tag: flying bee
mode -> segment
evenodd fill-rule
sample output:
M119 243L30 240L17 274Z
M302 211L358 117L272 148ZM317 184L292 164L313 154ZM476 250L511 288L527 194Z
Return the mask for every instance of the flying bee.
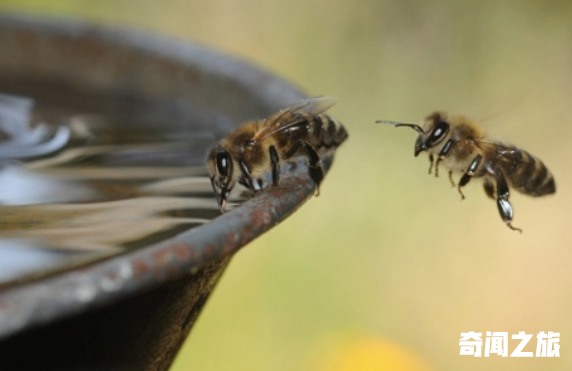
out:
M462 174L457 187L462 199L466 198L461 189L474 177L483 178L485 193L491 198L496 200L500 216L509 228L522 232L522 230L512 225L513 213L512 205L509 201L510 194L509 186L524 194L536 197L555 193L556 189L554 177L545 165L537 158L528 152L512 145L489 139L483 129L467 118L460 116L449 116L443 112L436 112L426 117L422 125L384 121L376 121L380 123L391 124L397 127L410 127L419 133L415 144L414 155L418 156L422 151L428 152L430 163L429 174L434 170L437 178L440 164L448 170L451 184L455 186L452 176L454 172Z
M316 185L318 191L324 176L321 157L336 149L348 136L346 130L338 121L323 113L336 103L337 99L329 97L315 97L299 101L264 120L247 122L219 142L208 152L207 166L210 173L212 186L216 196L220 210L224 212L226 201L231 191L237 182L255 193L266 187L265 176L270 170L273 186L279 185L282 164L297 155L304 154L308 163L309 175Z

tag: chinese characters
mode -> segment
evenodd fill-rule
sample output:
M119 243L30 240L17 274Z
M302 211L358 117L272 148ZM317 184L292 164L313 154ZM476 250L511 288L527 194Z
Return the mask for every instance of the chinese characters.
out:
M547 335L543 330L536 335L537 343L535 357L560 357L559 348L560 333L549 331ZM488 357L493 354L504 357L508 357L508 332L493 332L487 331L484 345L484 357ZM459 342L460 350L460 355L472 355L475 357L481 357L483 344L482 333L477 333L472 330L467 333L461 333L461 338ZM510 357L533 357L533 352L523 352L524 348L532 338L533 334L526 334L523 330L516 334L512 334L510 339L520 340L519 344L510 355Z

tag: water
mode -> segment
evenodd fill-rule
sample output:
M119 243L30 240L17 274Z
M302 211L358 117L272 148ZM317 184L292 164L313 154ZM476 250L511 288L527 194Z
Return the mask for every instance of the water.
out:
M99 116L77 114L67 115L51 122L44 122L41 110L34 109L36 102L24 97L0 95L0 287L33 277L43 276L164 240L207 222L219 214L204 164L205 153L215 141L209 133L177 129L136 128L131 125L109 121Z

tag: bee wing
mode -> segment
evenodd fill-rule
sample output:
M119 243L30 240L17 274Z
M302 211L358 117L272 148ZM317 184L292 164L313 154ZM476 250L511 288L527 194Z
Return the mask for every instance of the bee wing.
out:
M306 117L317 115L324 112L331 107L337 102L337 98L323 96L319 96L298 101L290 106L267 118L263 129L258 132L253 139L253 141L261 141L268 137L280 132L287 130L295 126L306 122Z
M283 112L288 111L293 113L297 113L309 115L316 115L326 111L327 110L337 103L338 99L333 97L323 96L319 96L301 100L293 104L285 109L280 111L279 115Z

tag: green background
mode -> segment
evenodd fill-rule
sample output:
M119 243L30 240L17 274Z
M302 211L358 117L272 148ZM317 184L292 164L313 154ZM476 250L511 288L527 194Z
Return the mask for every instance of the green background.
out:
M88 20L97 23L150 30L214 47L268 69L305 89L311 95L331 95L341 99L330 113L346 125L351 137L338 151L334 165L323 184L320 197L311 200L293 216L236 255L171 370L488 370L570 370L572 366L569 336L572 332L572 273L570 172L572 121L572 3L564 1L343 1L339 0L223 1L0 0L0 10ZM556 176L557 195L536 200L516 193L511 197L515 211L514 225L525 230L522 235L509 230L500 220L495 204L486 197L478 180L467 186L463 203L445 175L437 179L427 175L428 159L413 157L414 131L373 124L377 118L417 123L436 108L475 118L494 136L516 144L539 156ZM460 332L561 332L561 359L459 356ZM524 350L535 351L536 338ZM519 343L510 340L509 353Z

